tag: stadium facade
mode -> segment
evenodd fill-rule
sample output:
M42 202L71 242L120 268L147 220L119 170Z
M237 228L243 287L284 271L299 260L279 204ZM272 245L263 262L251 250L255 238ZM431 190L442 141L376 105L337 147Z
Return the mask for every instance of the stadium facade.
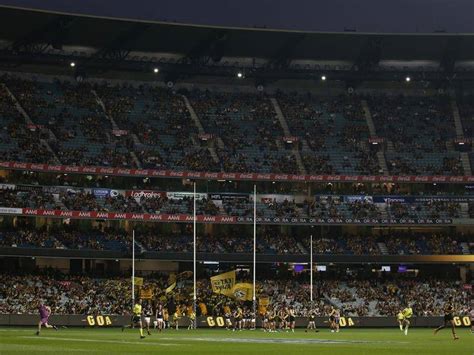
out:
M381 284L372 286L377 293L391 282L401 289L438 280L464 304L472 290L473 256L474 187L472 142L474 113L474 34L413 34L325 33L215 27L103 18L0 6L0 151L0 266L9 273L23 272L43 275L51 268L61 271L65 289L71 285L67 275L129 276L132 246L137 249L137 273L153 282L155 295L167 297L157 272L178 274L190 269L193 258L193 202L197 203L197 272L202 288L209 276L223 270L238 269L245 275L253 265L252 230L256 202L257 268L264 293L271 277L298 278L302 289L308 288L303 276L309 274L310 236L316 241L313 255L321 290L325 282L341 277L346 283L335 293L320 291L323 302L344 307L344 292L357 292L348 278L377 279ZM388 305L356 311L367 298L361 293L346 311L354 317L389 315ZM422 305L419 316L439 316L428 305ZM469 303L457 313L462 324ZM392 302L407 302L393 293ZM7 316L0 316L1 322L11 322ZM4 314L16 307L7 305Z

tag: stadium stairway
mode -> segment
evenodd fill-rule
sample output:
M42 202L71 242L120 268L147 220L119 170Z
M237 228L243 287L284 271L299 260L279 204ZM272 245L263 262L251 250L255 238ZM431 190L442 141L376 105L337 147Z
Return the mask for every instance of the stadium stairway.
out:
M395 156L395 151L393 143L391 140L387 140L386 143L386 150L387 154L391 157Z
M97 103L102 109L105 116L107 120L109 120L114 130L119 130L120 128L119 127L112 116L108 115L106 107L103 101L100 97L95 90L92 89L91 92L95 98ZM136 155L134 151L130 150L130 155L138 168L141 169L142 165L140 161ZM141 144L136 134L133 133L131 134L134 144L137 145Z
M361 105L363 109L366 122L369 129L369 133L371 138L373 138L377 137L376 129L374 124L370 110L370 109L366 100L361 100ZM381 168L384 175L388 175L389 173L386 160L384 155L383 150L379 150L376 154L378 161L379 165Z
M181 95L184 101L186 107L194 123L197 128L200 135L202 134L202 135L206 133L202 124L199 118L191 104L189 100L185 95ZM211 145L207 147L208 150L212 158L215 163L219 163L220 161L215 149L214 144L211 139ZM224 146L223 142L219 137L218 140L218 147L222 149L224 148Z
M16 98L7 86L8 85L6 85L2 83L1 85L10 97L14 103L14 104L17 109L21 114L25 120L26 123L29 124L34 124L34 123L26 112L20 104Z
M380 251L382 255L388 255L389 253L388 254L388 249L385 243L381 242L378 242L377 244Z
M351 309L356 308L365 304L365 299L361 298L357 295L357 291L355 287L351 287L344 282L340 282L337 290L350 294L353 298L350 300L341 301L338 297L329 297L328 295L324 295L328 303L339 309L343 310L344 313L348 312L347 315L353 315L353 313L349 311L345 311ZM369 310L370 312L370 305Z
M471 165L469 157L469 154L466 152L461 152L460 155L461 162L464 170L464 175L472 175Z
M450 98L450 103L453 115L455 127L456 137L459 139L463 139L464 137L463 129L460 115L458 106L455 97L452 95ZM464 171L464 175L471 175L472 173L470 160L468 152L461 152L460 155L461 161Z
M387 143L387 152L391 154L395 154L395 149L392 141L390 140L388 140Z
M273 106L278 120L282 128L285 135L289 137L292 136L287 123L280 106L276 98L271 97L270 100ZM298 148L298 144L293 144L292 152L295 157L298 168L300 174L305 174L307 173L302 160L300 152Z
M335 298L331 298L329 295L325 294L323 294L324 298L326 302L327 303L337 308L342 308L342 304L339 300Z
M459 138L464 138L462 125L459 111L457 103L455 97L451 96L450 99L450 103L453 115L455 127L456 137Z
M91 92L95 98L98 105L101 107L106 118L106 119L110 121L113 129L115 130L119 130L119 128L115 121L113 117L107 114L107 110L103 101L99 96L95 90L91 90Z
M136 240L135 241L135 245L136 253L139 254L143 253L144 252L148 250L140 243Z
M33 125L35 124L31 119L30 117L21 105L15 96L10 90L6 84L2 83L1 85L2 85L4 89L13 101L16 108L20 113L23 117L26 123L29 124ZM43 139L40 139L41 144L47 149L53 158L55 163L56 164L60 165L61 163L54 151L52 149L47 140ZM48 134L51 138L52 135L55 138L54 134L48 128Z
M466 203L460 203L460 217L462 218L466 218L466 219L470 218L469 215L469 205Z
M302 254L308 254L308 252L299 240L297 243L297 246Z
M217 137L217 145L219 149L225 149L225 145L221 137Z

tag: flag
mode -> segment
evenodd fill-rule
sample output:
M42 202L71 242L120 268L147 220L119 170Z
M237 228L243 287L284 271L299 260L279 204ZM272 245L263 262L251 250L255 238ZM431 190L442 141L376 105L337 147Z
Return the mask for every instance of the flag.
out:
M236 300L245 301L249 301L253 299L253 285L250 283L238 283L233 286L232 291L232 295Z
M169 286L169 287L165 289L165 294L171 293L174 289L176 286L176 282L174 282L174 283Z
M265 306L265 307L269 305L270 301L269 297L260 297L259 300L259 305L261 306Z
M235 284L236 274L235 270L232 271L228 272L211 277L210 279L212 287L212 291L215 293L222 294L228 296L234 295L232 291Z
M150 288L144 288L140 289L140 298L143 299L152 299L153 297L153 290Z
M265 297L259 297L258 308L258 313L262 315L263 315L266 313L268 306L270 303L270 298L267 296L263 296Z
M134 277L134 282L136 286L142 286L143 284L143 280L145 280L141 277Z
M176 275L175 273L171 273L168 278L168 284L170 284L170 285L176 282Z

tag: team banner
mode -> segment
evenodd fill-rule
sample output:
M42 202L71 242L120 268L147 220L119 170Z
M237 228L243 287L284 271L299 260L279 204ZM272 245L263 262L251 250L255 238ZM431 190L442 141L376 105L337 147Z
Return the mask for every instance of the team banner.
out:
M233 291L235 284L236 278L236 274L235 270L228 272L211 277L210 279L212 287L212 291L215 293L222 294L228 296L233 296Z
M176 286L176 282L174 282L174 283L170 285L170 286L165 289L165 293L168 294L172 292L175 288Z
M143 299L152 299L153 297L153 290L150 288L141 288L140 291L140 298Z
M472 175L464 176L386 176L379 175L375 176L363 175L299 175L267 173L243 173L176 171L169 170L135 169L90 166L75 166L14 162L0 162L0 167L6 169L35 171L40 172L89 174L121 176L147 177L168 178L193 179L220 180L265 181L311 182L387 182L410 183L474 183L474 178Z
M253 298L253 285L250 283L236 283L232 289L232 295L236 300L245 301L251 301Z
M270 298L268 297L260 297L259 300L259 305L261 306L265 306L265 307L269 305L270 303Z
M134 279L134 284L137 286L142 286L143 284L144 279L141 277L136 277L132 278Z
M0 207L0 215L19 215L23 216L82 219L123 220L145 221L156 222L176 222L189 223L193 222L193 216L186 214L161 214L118 212L82 211L74 211L52 210L25 208L18 208ZM304 217L257 217L257 224L300 225L343 225L347 224L354 225L449 225L453 224L453 220L448 218L406 218L400 219L382 218L326 218ZM198 215L196 219L198 223L233 224L249 224L253 223L253 217L242 217L222 215L218 216Z

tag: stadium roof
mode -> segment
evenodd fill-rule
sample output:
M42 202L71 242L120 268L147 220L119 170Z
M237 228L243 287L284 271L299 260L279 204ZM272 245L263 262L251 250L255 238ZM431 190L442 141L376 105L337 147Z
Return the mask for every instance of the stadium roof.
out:
M91 47L95 48L126 47L128 51L159 53L174 53L189 56L205 53L221 57L277 58L359 61L362 55L376 55L378 60L425 60L442 61L449 52L457 60L474 60L474 34L454 34L444 33L422 34L385 34L346 32L339 33L294 31L257 28L239 28L208 26L136 20L91 16L0 6L0 39L16 44L36 42L56 43L56 45Z

